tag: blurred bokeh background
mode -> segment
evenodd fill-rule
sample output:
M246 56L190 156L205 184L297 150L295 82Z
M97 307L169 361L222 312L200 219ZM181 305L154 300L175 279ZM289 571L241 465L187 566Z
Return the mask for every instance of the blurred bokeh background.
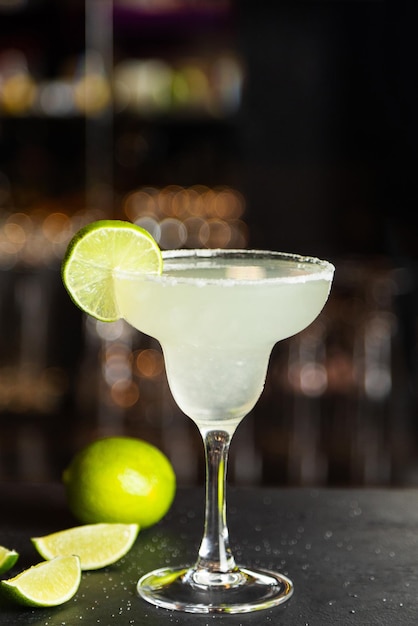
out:
M180 247L262 247L322 256L334 262L338 272L327 308L309 329L275 347L263 397L236 432L231 451L229 479L237 484L350 485L402 485L418 483L417 418L417 104L418 58L415 45L416 3L369 0L252 1L240 0L0 0L0 480L56 480L75 451L97 437L121 433L142 437L158 445L171 458L181 485L203 480L203 449L195 426L176 407L167 388L160 347L152 339L139 335L122 322L106 325L84 316L70 301L60 281L60 263L70 236L84 224L106 216L127 219L147 227L164 249Z

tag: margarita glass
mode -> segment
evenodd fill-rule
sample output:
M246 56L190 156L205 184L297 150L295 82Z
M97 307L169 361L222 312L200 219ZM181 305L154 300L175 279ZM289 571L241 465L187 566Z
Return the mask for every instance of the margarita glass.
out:
M138 581L138 592L145 600L162 607L196 613L243 613L280 604L293 594L293 584L286 576L268 571L238 567L230 548L226 517L225 480L229 445L235 429L256 403L263 390L270 354L275 343L304 329L317 317L327 300L335 268L329 262L310 257L274 252L242 250L176 250L163 252L164 270L162 275L115 272L115 295L120 315L135 328L157 339L163 348L169 385L177 405L198 425L205 446L206 464L206 499L204 532L196 563L188 567L167 567L147 574Z

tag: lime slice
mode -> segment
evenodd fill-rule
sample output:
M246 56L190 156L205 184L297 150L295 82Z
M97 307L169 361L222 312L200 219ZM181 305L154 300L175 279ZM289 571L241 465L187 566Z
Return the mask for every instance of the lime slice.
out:
M32 538L33 543L39 553L46 559L52 559L58 556L71 555L75 554L79 556L82 570L90 570L99 569L114 563L125 555L131 548L135 541L139 531L139 524L100 523L80 526L61 531L37 538Z
M40 563L25 570L13 578L1 581L0 585L5 594L17 603L29 606L42 607L48 607L62 604L72 598L79 588L81 577L80 559L76 556L63 556L53 560Z
M0 575L6 572L13 567L18 559L19 555L15 550L10 550L0 545Z
M114 321L120 318L114 295L113 277L114 271L121 270L129 272L161 274L162 270L162 255L157 243L147 231L140 227L128 222L116 220L100 220L85 226L77 232L69 243L62 265L62 278L65 286L74 302L85 312L102 321Z

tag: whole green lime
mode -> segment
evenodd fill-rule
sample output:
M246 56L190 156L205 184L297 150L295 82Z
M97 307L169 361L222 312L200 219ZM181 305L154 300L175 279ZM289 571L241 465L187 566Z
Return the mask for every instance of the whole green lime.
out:
M110 437L94 441L77 453L63 473L63 482L65 486L68 505L74 516L84 523L114 522L119 523L138 523L142 529L158 522L168 511L173 501L176 489L175 473L169 459L157 448L144 440L128 437Z

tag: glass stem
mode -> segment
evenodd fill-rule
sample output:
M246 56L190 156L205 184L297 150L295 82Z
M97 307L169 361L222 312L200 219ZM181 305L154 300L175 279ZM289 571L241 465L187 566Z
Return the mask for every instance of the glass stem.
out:
M227 461L231 436L228 432L219 430L202 433L204 442L206 463L206 493L204 534L202 540L196 565L196 570L205 570L211 573L231 573L238 570L229 545L229 537L226 519L226 493L225 495Z

